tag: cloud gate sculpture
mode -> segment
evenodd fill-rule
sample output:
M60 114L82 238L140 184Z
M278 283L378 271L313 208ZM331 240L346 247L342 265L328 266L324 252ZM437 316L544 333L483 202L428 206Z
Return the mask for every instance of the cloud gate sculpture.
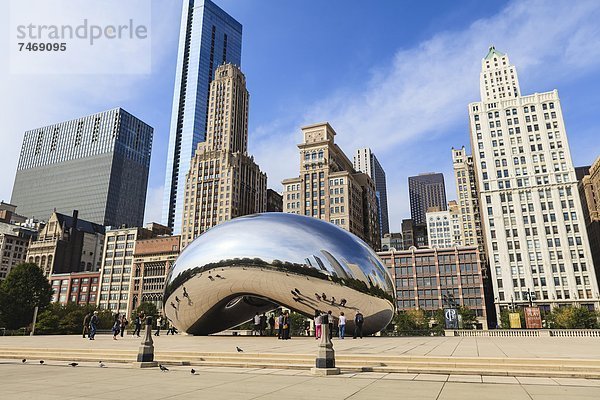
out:
M347 318L346 331L352 332L354 315L359 309L364 317L363 333L368 334L378 332L389 323L395 310L394 287L386 268L367 244L357 237L330 223L314 218L284 213L264 213L241 217L211 228L186 247L176 261L167 278L164 299L164 312L177 328L190 334L205 335L231 328L251 319L256 312L263 313L282 306L311 317L317 309L326 312L330 309L336 318L342 310Z

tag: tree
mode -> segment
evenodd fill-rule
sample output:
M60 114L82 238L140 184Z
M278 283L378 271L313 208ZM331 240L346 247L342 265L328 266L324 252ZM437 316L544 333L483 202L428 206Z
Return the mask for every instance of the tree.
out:
M98 311L99 322L98 329L110 329L114 321L114 316L110 310L100 310L94 305L79 305L75 303L67 303L65 306L58 303L52 303L42 312L38 315L38 319L36 325L36 332L43 334L81 334L86 313L91 315L94 311Z
M44 275L41 269L35 263L22 263L14 267L3 282L0 285L0 319L5 327L11 329L16 329L26 326L32 322L34 309L37 305L40 311L49 305L52 297L53 291L50 283Z
M135 311L135 314L139 314L139 313L143 312L145 316L157 316L158 314L158 310L155 304L154 303L146 302L142 302L137 308ZM132 319L136 317L132 316Z
M575 307L569 306L567 307L560 307L553 309L551 313L547 315L547 320L551 328L568 329L592 329L598 327L598 314L583 307Z
M458 310L459 315L461 316L462 324L463 325L462 329L466 329L468 330L475 329L475 326L477 321L477 317L475 311L469 308L464 306L460 306Z
M429 317L423 309L415 309L413 310L400 311L394 318L395 322L396 330L401 335L429 335Z

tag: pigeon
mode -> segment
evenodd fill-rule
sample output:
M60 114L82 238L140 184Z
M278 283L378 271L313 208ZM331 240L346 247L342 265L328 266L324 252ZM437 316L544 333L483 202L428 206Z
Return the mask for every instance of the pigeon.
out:
M162 372L170 371L169 370L169 369L161 364L159 364L159 367Z
M75 366L80 365L78 363L74 362L67 364L71 366L73 367L77 367Z
M22 363L26 363L27 360L24 358L23 360L22 358Z
M239 347L236 346L237 353L238 352L243 352L243 350Z
M192 368L190 372L191 372L191 374L195 375L196 374L196 370Z
M41 360L39 361L40 365L44 364L44 360Z
M99 367L103 368L107 366L101 361L99 361Z

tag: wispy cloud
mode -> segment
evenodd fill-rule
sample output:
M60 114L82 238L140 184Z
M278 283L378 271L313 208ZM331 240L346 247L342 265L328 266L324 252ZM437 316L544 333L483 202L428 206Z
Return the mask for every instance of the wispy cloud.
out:
M261 167L269 173L269 185L278 189L281 179L298 175L298 152L295 146L300 140L299 127L304 124L328 120L338 132L337 140L349 157L357 147L368 146L375 151L387 172L392 228L398 230L401 218L409 217L406 177L413 173L430 171L432 167L445 173L449 198L454 197L455 190L451 173L450 146L469 145L467 134L467 103L479 100L479 80L480 62L492 42L499 50L508 52L512 63L517 66L523 92L544 91L559 88L561 81L575 79L591 71L597 71L600 64L600 24L600 1L512 1L497 15L474 22L463 30L440 33L412 48L398 50L390 65L373 64L367 89L344 88L315 104L303 115L279 115L278 120L288 122L259 127L260 137L250 136L256 142L254 151ZM463 136L457 142L457 132Z

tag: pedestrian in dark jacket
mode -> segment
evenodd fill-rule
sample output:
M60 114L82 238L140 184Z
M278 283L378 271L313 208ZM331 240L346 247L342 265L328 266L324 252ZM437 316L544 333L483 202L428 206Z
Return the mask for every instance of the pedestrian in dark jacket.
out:
M123 337L124 335L124 333L128 324L128 321L125 315L123 315L120 322L120 336Z
M142 318L141 314L137 314L134 321L135 329L134 328L133 336L141 337L140 336L140 334L142 322Z
M357 310L357 312L354 319L355 327L353 338L354 339L358 338L357 337L358 335L362 339L363 335L362 332L364 320L364 318L361 312Z
M120 318L119 314L116 314L114 320L113 327L112 325L113 340L117 340L117 336L120 332Z
M89 313L87 313L84 318L83 323L83 328L82 337L85 338L87 333L88 335L89 333L89 325L91 314Z
M90 341L91 340L95 340L95 336L97 328L97 326L99 322L98 311L94 311L93 315L90 318L90 326L89 324L90 331L88 336Z
M273 336L274 329L275 325L275 319L273 315L274 314L271 314L268 321L269 325L270 332L269 335L272 336Z

